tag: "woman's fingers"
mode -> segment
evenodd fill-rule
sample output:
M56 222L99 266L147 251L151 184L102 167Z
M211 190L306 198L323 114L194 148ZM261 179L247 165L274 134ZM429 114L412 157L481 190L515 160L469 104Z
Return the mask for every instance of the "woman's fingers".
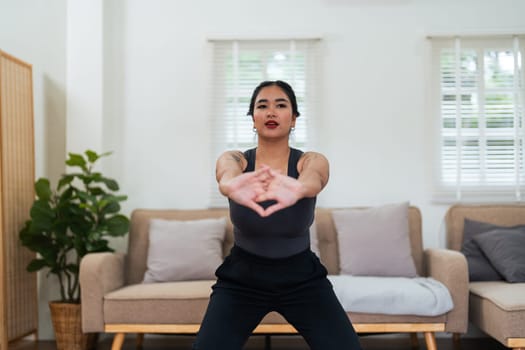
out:
M260 205L254 201L252 201L247 203L244 205L255 211L258 215L262 217L267 216L265 213L266 212L264 208Z
M262 217L267 217L278 211L288 207L283 204L278 202L268 207L264 210L262 214L258 214Z
M299 199L298 190L299 182L295 179L284 175L264 165L255 171L246 173L237 177L234 185L230 194L230 198L240 204L252 209L262 217L266 217L276 212L292 205ZM271 205L265 209L258 203L273 200L277 202Z

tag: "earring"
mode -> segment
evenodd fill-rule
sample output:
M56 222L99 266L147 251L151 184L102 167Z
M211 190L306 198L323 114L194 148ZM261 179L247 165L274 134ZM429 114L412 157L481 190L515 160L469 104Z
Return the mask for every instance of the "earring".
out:
M257 130L254 126L253 129L253 143L254 145L257 144L257 139L258 133L257 135Z
M291 127L289 137L290 142L292 146L295 146L296 141L295 132L295 127Z

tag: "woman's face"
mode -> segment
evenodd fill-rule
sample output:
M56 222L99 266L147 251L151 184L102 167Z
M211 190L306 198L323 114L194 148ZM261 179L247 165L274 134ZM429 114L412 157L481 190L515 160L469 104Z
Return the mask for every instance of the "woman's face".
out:
M279 86L271 85L260 90L255 100L253 115L254 126L257 130L259 137L266 138L277 138L288 137L292 127L295 127L296 116L293 115L291 102L285 92Z

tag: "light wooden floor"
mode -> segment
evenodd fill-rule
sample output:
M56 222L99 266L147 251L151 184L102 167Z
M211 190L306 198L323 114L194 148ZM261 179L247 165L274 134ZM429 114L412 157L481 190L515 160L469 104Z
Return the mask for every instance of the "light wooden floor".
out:
M426 349L424 339L419 338L419 348L412 348L409 336L395 335L361 335L360 338L364 350L403 350ZM451 338L437 337L437 344L438 350L509 350L499 343L489 338L461 338L459 343L455 344ZM192 336L150 336L146 335L142 350L175 350L190 349L193 338ZM309 349L303 339L297 336L271 336L272 350L305 350ZM28 340L22 340L9 345L9 350L57 350L53 341L44 341L36 342ZM245 350L265 350L265 340L264 336L252 336L247 344ZM97 350L111 350L111 338L106 336L98 343ZM122 350L136 350L135 341L133 337L127 337Z

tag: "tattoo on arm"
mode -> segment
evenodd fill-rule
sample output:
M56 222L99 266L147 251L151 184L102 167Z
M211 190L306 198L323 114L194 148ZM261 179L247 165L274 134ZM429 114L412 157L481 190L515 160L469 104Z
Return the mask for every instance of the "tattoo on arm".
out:
M232 159L238 163L241 163L241 158L242 160L243 154L240 152L232 152L231 155Z

